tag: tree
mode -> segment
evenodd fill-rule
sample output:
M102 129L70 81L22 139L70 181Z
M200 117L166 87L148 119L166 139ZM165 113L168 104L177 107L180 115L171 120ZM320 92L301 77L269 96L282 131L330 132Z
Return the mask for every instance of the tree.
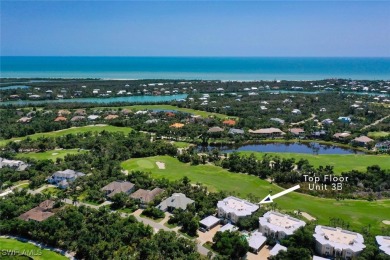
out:
M234 232L227 231L223 232L217 232L213 238L214 243L212 247L215 251L222 255L230 258L231 259L240 259L245 256L249 249L249 245L247 241L239 232Z

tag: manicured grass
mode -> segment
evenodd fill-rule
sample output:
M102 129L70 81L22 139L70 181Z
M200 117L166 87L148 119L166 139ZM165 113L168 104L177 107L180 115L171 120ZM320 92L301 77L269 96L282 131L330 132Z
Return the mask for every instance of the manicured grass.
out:
M37 152L21 153L17 154L16 158L30 158L38 160L44 160L48 159L54 161L58 158L64 158L66 155L71 154L76 154L88 152L86 150L72 149L64 149L62 150L51 150L44 152Z
M45 189L41 192L44 194L50 194L54 196L58 196L56 195L61 191L57 188L53 187L49 187Z
M176 159L168 156L158 156L152 157L128 160L122 163L122 167L128 171L137 170L151 172L153 177L158 178L166 178L170 180L178 180L188 175L192 183L200 182L208 187L209 191L220 191L235 192L236 195L245 198L250 194L257 197L260 200L269 194L270 189L274 195L282 190L282 188L253 176L243 174L233 173L219 167L208 165L191 166L180 162ZM324 199L294 192L274 200L284 210L300 210L308 213L318 219L319 223L325 225L329 225L329 218L338 217L350 223L351 229L360 232L362 228L370 224L372 232L379 234L381 229L383 220L390 220L390 200L375 201L371 202L356 200L349 200L337 201L333 199ZM162 170L155 165L156 161L165 162L166 169Z
M162 221L164 218L159 218L155 219L150 217L143 214L140 214L140 217L149 219L153 221L158 223Z
M348 171L352 170L356 170L365 171L368 166L377 165L384 169L390 169L390 156L386 155L376 155L354 154L326 154L314 155L310 154L290 153L270 153L254 152L247 151L243 152L240 152L240 154L250 155L252 153L256 155L260 159L266 154L274 156L278 156L281 158L295 158L297 161L301 159L307 159L312 166L316 167L329 165L334 167L334 172L338 174Z
M32 244L26 242L22 242L14 239L2 238L0 238L0 251L8 250L13 251L25 252L27 254L29 253L34 255L28 255L35 260L58 260L69 259L57 253L53 252L49 250L43 250L36 246Z
M132 131L132 129L128 127L119 127L107 125L89 125L91 126L75 127L74 127L57 131L42 133L38 133L30 135L23 137L18 137L0 141L0 146L4 146L6 144L10 141L22 140L28 137L32 139L36 139L40 137L54 137L63 136L69 134L74 134L90 132L100 132L104 131L113 132L122 132L126 134Z
M172 143L175 147L180 148L188 148L191 144L191 143L176 141Z
M130 109L134 111L143 110L155 110L153 109L160 110L158 109L165 110L173 110L200 116L206 118L211 116L214 117L222 119L229 117L229 116L222 114L192 109L186 108L180 108L175 106L169 105L137 105L133 106L127 106L122 108L125 108Z
M376 131L378 132L369 132L367 135L368 137L376 139L375 138L385 137L390 135L390 132L380 131Z

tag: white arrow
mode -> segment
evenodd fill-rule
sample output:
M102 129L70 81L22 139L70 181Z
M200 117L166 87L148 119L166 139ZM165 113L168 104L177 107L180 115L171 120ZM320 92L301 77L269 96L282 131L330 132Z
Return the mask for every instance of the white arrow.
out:
M297 186L294 186L281 192L271 196L270 194L263 199L259 204L270 203L272 203L274 199L275 199L284 195L300 188L300 185L295 185Z

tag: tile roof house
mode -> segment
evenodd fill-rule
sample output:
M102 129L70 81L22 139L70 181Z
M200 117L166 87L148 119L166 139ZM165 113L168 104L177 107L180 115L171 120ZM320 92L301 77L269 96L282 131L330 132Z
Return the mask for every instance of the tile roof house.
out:
M259 231L263 234L267 236L271 236L276 238L280 240L287 236L291 235L298 229L306 225L304 221L294 218L288 215L283 214L273 211L269 211L263 215L264 216L259 218Z
M186 209L188 205L194 203L194 201L193 200L188 198L182 193L173 193L172 196L164 200L157 206L155 207L163 211L172 211L172 210L180 208L184 210Z
M255 211L259 209L259 206L242 199L236 197L230 196L221 201L218 201L217 205L218 209L218 217L227 219L234 223L237 223L239 219L240 218L248 216L251 216Z
M363 236L361 234L337 228L322 226L318 225L315 229L315 234L313 235L316 241L316 245L315 248L318 254L322 256L331 257L339 257L347 259L356 258L362 251L365 248Z
M110 115L112 114L108 115L103 119L107 120L111 120L115 119L119 117L118 115Z
M73 117L72 117L70 121L72 121L72 122L85 120L85 116L75 116Z
M376 236L376 241L380 247L379 248L381 251L390 256L390 237L388 236Z
M236 122L235 120L225 120L222 122L224 125L233 126L237 123Z
M72 113L68 110L59 110L58 112L58 116L65 116L70 114Z
M333 136L334 138L339 139L343 139L347 138L352 134L348 133L344 132L345 133L335 133Z
M361 146L364 146L371 142L375 141L374 140L366 136L361 136L359 137L358 137L354 139L353 138L353 142Z
M282 125L285 123L285 120L278 118L270 118L270 121L276 122Z
M17 121L17 122L22 123L28 123L33 119L30 117L23 117L18 120Z
M150 190L139 189L130 195L131 198L139 200L142 204L147 204L153 201L155 197L164 192L164 190L159 188L154 188L156 189Z
M261 135L266 136L281 136L285 134L285 133L278 128L262 128L264 129L253 130L249 130L249 133Z
M216 127L218 126L214 127L208 128L210 129L206 132L211 133L217 133L225 131L220 127Z
M67 121L67 118L62 116L58 116L58 117L54 119L55 122L66 121Z
M175 128L180 128L184 127L184 124L180 123L175 123L171 125L170 126L170 127Z
M20 215L18 218L27 221L33 220L34 221L41 222L54 215L55 214L49 211L54 207L55 202L51 200L45 200L36 207Z
M81 177L85 175L84 173L75 171L70 169L67 169L63 171L55 171L57 172L53 173L51 177L49 177L48 182L58 186L58 187L62 188L66 188L68 187L70 182L72 182L79 177Z
M323 124L328 125L329 125L333 124L333 120L332 120L328 118L329 119L326 119L320 122Z
M123 193L128 194L132 193L135 188L135 184L125 181L114 181L110 183L102 188L101 187L101 191L104 191L106 196L110 198L114 196L115 194L123 192Z
M300 128L291 128L290 130L289 128L289 133L290 131L293 135L298 136L302 136L304 133L305 132L304 129Z
M77 109L74 113L74 115L83 116L85 116L87 114L85 109Z

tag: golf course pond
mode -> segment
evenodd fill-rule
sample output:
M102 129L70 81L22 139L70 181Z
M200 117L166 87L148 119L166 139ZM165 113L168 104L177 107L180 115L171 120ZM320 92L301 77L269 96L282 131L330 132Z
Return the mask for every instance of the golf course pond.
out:
M248 144L239 146L227 145L218 145L202 146L198 146L198 150L204 152L210 151L214 148L218 149L223 153L229 153L235 151L248 151L259 152L282 153L291 153L314 154L364 154L364 152L358 151L353 149L349 149L330 145L321 144L316 142L306 143L298 143L300 142L292 143L284 143L277 142L273 143L268 143Z

